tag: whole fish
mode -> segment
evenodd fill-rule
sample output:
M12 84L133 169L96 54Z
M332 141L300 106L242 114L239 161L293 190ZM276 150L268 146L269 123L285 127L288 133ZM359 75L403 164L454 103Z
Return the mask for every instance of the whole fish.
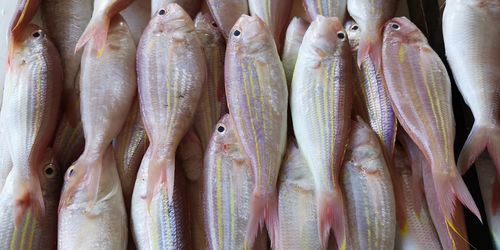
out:
M148 147L149 143L139 111L139 102L136 97L123 127L118 135L113 142L113 147L117 163L117 167L127 211L130 211L132 194L138 170L144 155Z
M13 2L17 2L16 8L14 14L14 16L10 23L10 31L14 39L15 40L23 38L24 30L29 29L30 23L37 11L40 4L41 0L13 0Z
M412 179L413 171L410 162L406 153L401 146L396 145L394 155L393 165L394 167L394 175L396 180L402 182L402 189L398 190L395 189L394 193L396 201L399 200L404 204L404 220L398 217L397 218L397 229L395 249L442 249L440 243L439 239L430 216L426 202L424 202L419 209L415 204L414 197L416 192L420 199L424 200L423 189L417 190L413 189Z
M333 228L337 245L343 249L346 245L346 225L343 200L339 180L344 155L348 141L351 119L353 74L351 53L346 33L343 29L342 24L336 17L328 17L318 16L311 24L304 37L299 53L292 82L290 102L293 125L299 148L307 163L313 175L315 186L315 195L317 202L318 223L322 246L326 247L329 231Z
M126 9L121 12L121 14L129 26L136 45L138 44L141 36L150 19L151 15L150 16L151 10L151 0L134 0Z
M182 7L189 15L190 17L194 18L199 11L201 7L201 0L151 0L151 16L154 16L157 11L164 6L171 3L175 3Z
M167 188L168 200L172 200L174 181L175 159L176 150L182 138L191 126L192 119L196 110L206 76L206 65L201 44L197 37L193 22L185 11L178 4L169 4L160 8L151 20L142 36L138 47L137 60L138 83L142 117L148 137L151 143L151 158L149 162L148 173L147 200L150 201L160 186Z
M221 116L222 109L226 105L224 85L224 68L225 42L214 21L209 14L200 13L196 16L195 23L195 29L204 51L205 58L207 65L207 77L194 118L194 128L201 142L203 150L208 144L214 127Z
M47 149L43 157L44 157L36 174L40 176L40 182L45 208L45 212L43 216L38 219L34 216L34 212L30 209L22 216L19 226L16 226L14 222L16 189L17 185L15 181L19 172L14 171L10 172L0 196L0 209L2 209L2 213L0 213L0 248L5 249L56 249L57 245L57 210L62 182L63 171L57 163L51 150Z
M394 249L395 230L396 228L395 199L391 179L383 151L376 133L358 117L358 121L353 123L352 128L349 148L346 153L342 174L342 184L345 191L346 203L346 209L348 218L349 230L349 249Z
M53 39L54 43L61 55L64 76L63 93L64 114L70 123L71 127L76 130L80 119L80 113L79 108L76 104L78 103L78 82L82 51L75 52L75 47L78 41L79 37L83 34L85 27L89 22L92 16L93 4L93 0L44 0L41 4L44 22L47 28L48 35ZM69 166L63 165L64 169Z
M134 0L94 0L92 16L82 35L80 37L78 41L75 46L75 52L77 52L82 48L90 41L92 40L92 49L98 51L100 56L103 52L105 45L106 47L106 42L109 36L108 33L111 27L111 22L114 17L123 10L127 8Z
M342 24L345 19L347 12L347 0L303 0L303 4L310 21L314 21L318 15L329 17L337 17Z
M43 194L41 189L39 172L45 151L53 137L59 117L59 104L62 87L62 72L60 59L57 50L42 29L35 25L29 25L23 30L18 39L13 42L11 61L7 72L5 88L4 92L9 94L8 98L4 98L2 108L2 123L6 124L2 133L8 135L6 140L12 161L12 171L16 172L15 177L16 192L14 196L15 202L16 225L19 226L20 220L30 208L38 219L43 215L44 207Z
M383 69L386 80L386 89L399 122L415 143L429 162L431 168L422 170L425 172L431 170L438 201L445 219L450 220L455 210L455 203L457 198L480 219L480 214L473 199L456 168L453 147L455 132L455 127L451 96L451 83L443 63L429 45L426 38L416 26L407 19L403 18L393 18L385 25L383 47Z
M283 49L281 56L283 65L287 79L288 87L290 90L290 84L291 84L297 58L301 44L305 33L309 25L310 24L300 17L294 17L291 21L287 28L286 33Z
M398 4L398 0L347 0L347 9L350 15L356 22L359 27L359 47L357 55L357 63L360 68L366 57L369 56L373 64L375 69L379 69L381 63L382 43L383 27L386 21L393 17L395 13Z
M384 78L381 71L379 70L370 58L365 58L360 68L356 67L357 81L354 81L355 85L354 90L354 112L361 116L363 120L367 121L378 136L386 150L387 156L392 157L396 138L397 122L396 118L387 94L384 88ZM360 39L362 34L358 24L349 20L346 24L346 31L349 39L354 59L358 53Z
M280 173L278 185L279 189L279 230L280 234L279 238L282 249L321 249L320 238L318 227L317 207L314 189L314 180L304 158L298 148L295 142L291 141L288 144L287 150Z
M100 55L94 50L95 40L91 40L84 50L82 57L80 80L80 92L82 123L85 139L85 150L74 164L74 168L78 170L72 178L72 182L68 183L61 197L61 206L65 206L83 180L87 186L89 205L96 201L98 193L100 174L104 168L103 161L104 154L111 142L120 132L124 124L136 93L135 52L135 45L128 26L121 16L117 14L111 22L107 41L104 52Z
M206 2L214 19L216 22L224 37L227 39L232 28L241 15L245 14L245 15L249 14L248 5L247 0L207 0Z
M233 114L234 125L243 147L251 162L254 178L254 189L252 195L248 229L245 239L247 246L251 246L259 228L265 221L272 242L276 243L278 214L276 185L280 167L286 146L288 93L284 71L271 32L260 18L242 15L233 28L228 41L225 62L225 85L229 112Z
M164 189L159 190L162 192L155 193L149 205L144 197L146 196L148 183L147 182L152 152L151 145L146 152L138 172L133 194L132 198L131 217L132 233L138 250L159 249L189 249L190 244L188 227L189 223L189 217L186 211L185 187L184 178L181 171L176 171L176 179L173 194L173 199L169 199Z
M498 184L498 177L496 172L495 167L491 159L485 155L481 155L477 160L475 165L479 168L475 169L477 173L485 210L488 223L494 244L495 244L496 249L500 249L500 214L493 205L494 195L498 195L498 193L493 192L493 188Z
M79 181L76 177L79 171L84 171L86 170L72 166L66 171L63 190L76 183L77 187L76 191L72 199L59 209L58 240L58 249L126 249L128 229L127 228L127 216L118 174L112 148L111 146L106 149L102 162L102 167L100 175L99 182L92 185L98 185L98 192L95 203L92 207L88 208L88 198L86 190L90 188L89 183ZM89 172L93 174L97 172Z
M291 1L287 0L249 0L248 2L250 14L253 16L256 16L263 20L270 30L274 37L278 51L281 51L282 46L282 42L284 38L284 32L287 26L292 5Z
M448 0L443 15L443 33L447 58L450 65L459 90L472 111L475 121L471 132L460 154L458 161L458 166L464 173L480 154L487 149L496 167L498 180L495 184L494 204L495 207L500 207L500 85L500 45L497 41L500 37L500 30L490 23L500 23L500 2L496 0Z

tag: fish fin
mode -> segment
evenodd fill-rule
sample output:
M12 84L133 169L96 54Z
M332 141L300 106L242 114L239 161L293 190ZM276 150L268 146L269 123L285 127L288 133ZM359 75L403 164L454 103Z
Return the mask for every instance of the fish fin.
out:
M381 64L382 42L381 38L381 34L377 33L370 34L362 36L359 43L359 47L357 57L357 63L359 68L363 62L368 56L372 62L377 70Z
M27 182L21 180L20 184L18 194L15 201L15 223L16 227L19 226L22 220L28 213L30 208L39 222L45 213L44 202L40 184L38 178L34 178Z
M493 188L492 193L492 205L491 203L492 209L492 214L494 214L495 215L498 210L498 209L500 206L500 182L499 180L500 176L498 173L496 177L492 187Z
M170 202L173 198L174 185L175 175L175 157L171 157L171 160L165 159L160 159L157 155L159 154L153 149L150 160L149 165L147 183L147 188L146 199L148 208L155 194L158 192L166 181L166 186L165 186L167 193L167 197Z
M481 126L474 123L472 130L467 139L461 151L457 164L462 173L465 173L475 161L480 154L487 148L492 159L496 166L498 172L500 172L500 128L496 127Z
M444 175L440 173L433 172L432 174L436 192L437 198L442 211L443 215L447 220L451 220L453 214L456 208L456 198L466 207L482 222L482 218L473 198L463 180L454 167L453 172L447 175Z
M22 0L20 4L17 7L17 9L10 28L11 34L15 37L17 37L17 33L18 35L26 25L30 23L36 13L37 10L40 3L40 0Z
M334 234L335 241L340 249L346 249L345 227L343 201L341 194L337 192L334 193L324 193L318 196L318 218L320 238L322 249L326 249L328 245L329 238L329 234L332 228Z
M263 228L264 223L266 224L269 235L271 240L271 244L275 250L278 246L279 240L277 239L278 235L278 213L277 196L276 191L270 194L266 194L262 193L258 190L254 190L252 194L251 201L251 208L250 213L244 245L246 249L252 248L258 232Z
M194 181L199 179L203 170L203 151L201 143L198 137L192 127L182 139L178 147L177 152L177 156L179 161L179 165L183 168L185 175L189 180Z
M267 229L268 232L270 237L272 249L281 249L281 246L279 246L280 240L276 237L279 237L278 210L278 201L277 192L272 193L269 197L268 197L266 205L265 216L265 221Z
M97 201L100 183L101 175L102 175L103 161L103 156L101 156L93 163L88 162L87 172L85 175L84 180L87 185L88 205L88 209L92 208L96 203Z
M77 43L75 47L75 53L83 47L93 38L94 47L98 52L98 56L102 55L106 41L110 23L109 19L103 16L93 16Z

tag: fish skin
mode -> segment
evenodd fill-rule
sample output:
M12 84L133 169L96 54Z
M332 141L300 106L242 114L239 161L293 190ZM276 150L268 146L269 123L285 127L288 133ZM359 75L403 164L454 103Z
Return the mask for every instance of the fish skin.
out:
M416 26L404 17L392 19L385 24L383 47L383 69L386 80L386 89L399 122L415 143L429 162L437 195L444 217L449 221L454 212L457 199L467 207L481 220L480 213L471 195L456 168L453 148L454 144L455 128L451 96L451 83L444 64L429 45L426 38Z
M128 24L134 39L136 45L138 45L141 36L150 19L151 15L150 16L151 10L151 0L135 0L124 10L121 13L121 14Z
M280 167L286 146L288 93L284 71L271 33L264 22L258 17L253 17L242 15L233 28L227 45L225 61L225 78L226 96L230 113L234 114L233 118L235 127L243 146L245 153L249 156L255 178L254 183L254 188L251 200L251 209L249 223L245 242L251 247L259 226L265 222L274 246L277 241L277 191L276 185Z
M303 0L303 4L306 12L309 18L309 21L314 21L317 16L333 17L337 17L342 24L345 19L347 12L347 0Z
M494 243L497 250L500 249L500 212L493 210L492 206L495 193L494 194L493 190L496 184L498 188L498 181L495 177L496 175L498 179L495 167L491 158L483 154L477 160L475 164L480 188L484 204L485 204L484 209L485 207L486 216L492 237Z
M184 191L186 187L182 171L176 171L176 178L173 196L173 200L169 200L163 188L161 193L155 193L149 205L144 197L147 192L147 181L150 165L149 163L152 153L151 145L146 152L138 172L132 200L131 215L132 234L138 250L157 249L190 249L189 231L188 229L189 221L186 206L185 192Z
M361 68L356 67L357 81L354 81L355 85L354 90L354 112L362 117L363 120L367 121L378 136L384 147L389 158L392 158L396 139L397 121L387 94L384 88L384 84L385 80L382 73L369 58L366 58L361 65ZM361 32L357 23L349 20L346 24L346 30L353 53L353 58L357 57Z
M285 39L281 56L283 65L287 79L288 87L290 91L290 87L292 80L293 74L299 50L305 33L310 23L299 17L293 17L286 31Z
M241 15L249 15L249 9L247 0L206 0L206 2L212 15L223 35L227 39L232 28Z
M407 154L400 145L396 145L394 155L393 165L395 170L394 172L396 179L402 183L402 189L394 192L395 198L397 200L401 200L404 205L405 222L397 218L397 224L398 224L396 236L395 249L442 249L439 239L430 216L426 202L424 202L419 209L415 204L414 199L415 193L418 193L419 199L425 200L423 190L414 190L412 180L413 170Z
M25 216L22 217L20 226L16 227L13 219L15 215L14 210L15 204L14 199L16 190L15 177L18 173L15 171L10 172L5 184L5 186L0 195L0 208L3 212L0 215L0 248L5 249L56 249L57 241L57 209L59 200L59 196L62 185L62 179L63 173L55 158L51 149L46 149L42 162L40 162L41 168L39 169L40 181L45 207L45 213L42 218L42 223L33 216L32 210L28 210Z
M137 58L138 83L142 117L148 137L151 143L151 157L148 178L148 190L146 198L149 202L162 183L167 183L168 199L172 200L174 181L175 159L176 150L182 138L191 127L192 119L197 108L203 86L206 79L206 65L201 44L197 37L193 22L185 11L178 4L168 4L152 18L145 31L139 44Z
M274 37L275 42L279 53L282 47L282 42L284 38L285 33L284 32L288 24L289 20L290 13L292 5L291 1L287 0L248 0L249 11L252 16L257 16L264 21L270 30Z
M290 102L293 125L298 145L313 175L317 202L319 230L323 247L327 246L329 229L333 228L338 246L343 249L346 245L346 237L347 226L343 200L339 180L344 155L348 142L351 119L353 74L351 53L347 37L341 23L337 18L319 16L311 24L305 35L300 49L292 82L292 88ZM339 38L337 34L343 34L343 38Z
M89 184L85 182L79 182L75 193L71 200L59 209L58 240L58 249L126 249L128 232L127 225L127 216L120 183L112 148L110 145L106 150L104 156L98 186L98 192L95 203L92 207L89 208L87 191ZM67 186L81 169L71 166L66 172L63 190L69 186Z
M382 147L375 132L369 126L359 118L357 122L353 122L349 147L346 153L343 167L341 181L345 191L347 216L348 214L349 236L348 249L354 249L394 249L394 242L396 230L396 207L391 177L386 162Z
M179 6L183 8L183 10L187 12L191 18L195 18L195 17L200 10L201 6L201 0L152 0L151 3L151 16L154 16L162 6L166 6L167 4L174 3L178 4Z
M79 72L82 54L82 50L75 53L75 47L79 38L83 33L86 26L89 22L92 16L93 4L93 0L43 0L41 6L44 24L47 28L48 35L52 38L55 45L61 55L64 79L63 88L63 93L64 113L73 129L77 129L79 121L81 120L79 106L75 104L79 102L78 92Z
M56 128L59 115L59 104L62 87L62 72L60 59L57 50L42 29L35 25L28 25L13 44L10 64L7 73L4 93L8 93L9 97L3 99L2 112L2 121L8 122L8 126L5 126L2 132L8 134L7 143L12 161L12 171L16 172L15 176L16 190L15 201L16 225L19 225L20 219L30 207L36 218L41 218L44 211L44 204L39 175L40 162L43 160L45 149L49 146Z
M76 192L77 187L83 185L79 182L87 183L89 207L95 202L98 194L99 181L103 166L103 158L107 148L122 129L133 102L137 90L135 67L135 45L128 26L121 16L117 15L112 19L105 49L102 55L93 50L95 40L91 40L83 51L80 76L80 106L82 118L82 123L85 139L85 147L83 153L74 164L76 174L67 185L61 197L61 207L65 206Z
M321 249L320 238L318 227L316 200L314 192L314 180L308 166L306 164L305 160L295 142L290 139L287 149L283 164L280 171L279 184L279 218L280 246L284 249Z
M203 88L197 110L194 117L194 128L204 151L208 144L214 128L220 118L223 108L226 104L225 98L224 79L224 68L225 46L225 42L224 38L216 26L217 25L209 14L199 12L194 21L196 32L203 48L206 62L207 76L205 84Z
M2 190L6 180L12 168L12 162L9 150L8 145L7 143L0 143L0 194ZM6 141L5 137L2 132L0 132L0 136L1 140L0 141L4 142Z
M446 52L446 56L452 70L453 75L461 94L473 113L475 121L471 132L461 151L458 161L458 166L462 173L466 172L481 152L487 150L491 156L496 168L498 178L500 182L500 71L500 45L497 41L500 37L500 31L493 23L500 23L500 2L496 0L449 0L446 4L443 16L443 34ZM500 198L493 201L496 208L500 207ZM500 196L500 190L495 196Z

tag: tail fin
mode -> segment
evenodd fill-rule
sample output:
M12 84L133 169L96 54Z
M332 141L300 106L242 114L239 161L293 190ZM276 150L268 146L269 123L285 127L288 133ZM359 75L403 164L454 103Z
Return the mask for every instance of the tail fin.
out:
M462 173L465 173L475 161L480 154L486 149L487 149L497 169L497 172L500 172L500 128L496 127L481 126L476 123L475 122L472 130L468 137L460 154L458 161L458 166Z
M102 54L106 41L110 23L110 20L104 16L93 16L82 35L78 41L75 48L75 53L81 49L87 43L93 38L94 48L92 49L96 49L100 55Z
M22 31L24 27L30 23L36 13L37 10L40 3L40 0L23 0L17 7L16 13L11 24L10 30L12 35L17 38L17 34Z
M361 67L362 62L368 57L369 57L375 66L377 70L381 64L382 42L381 34L378 32L371 32L369 33L364 33L361 37L359 44L358 54L357 55L357 61L358 67Z
M273 249L279 249L278 243L279 241L277 238L279 234L277 230L278 230L278 212L277 195L275 191L271 194L266 194L262 193L257 190L253 190L250 207L250 214L248 223L247 228L247 232L245 238L245 249L249 249L252 247L258 232L263 226L265 222L271 240L271 244Z
M23 181L19 182L18 193L15 203L15 223L16 227L19 226L23 219L28 213L30 208L39 222L45 213L44 201L40 183L38 178L34 178L27 181Z
M172 201L173 197L175 174L175 157L171 157L167 159L159 159L157 151L153 149L149 163L149 167L148 172L146 200L149 208L151 201L154 196L160 189L165 181L166 183L167 197L169 201Z
M333 193L325 193L318 195L318 218L320 238L321 244L323 249L326 249L329 239L330 228L332 229L335 236L335 241L340 249L346 249L345 219L344 213L343 200L342 196L340 192Z

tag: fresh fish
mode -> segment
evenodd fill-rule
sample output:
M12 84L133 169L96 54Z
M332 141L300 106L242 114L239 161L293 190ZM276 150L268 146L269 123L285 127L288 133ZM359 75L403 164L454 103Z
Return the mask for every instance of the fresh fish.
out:
M92 207L88 207L88 201L87 190L90 188L89 183L79 181L76 177L79 171L86 171L73 165L66 171L63 192L70 185L77 185L76 190L71 200L66 202L59 210L58 239L58 249L126 249L128 229L127 228L127 216L115 160L111 146L106 149L103 158L99 182L91 185L98 185L98 192L95 203ZM91 171L90 175L97 172Z
M103 52L108 37L112 19L119 13L123 10L127 8L134 0L94 0L94 4L93 9L92 16L82 35L80 37L75 47L75 52L77 52L92 40L92 50L97 50L100 56Z
M263 20L270 30L274 37L278 51L281 51L282 46L282 42L284 38L284 32L287 26L289 19L291 9L292 5L291 1L287 0L248 0L249 9L251 16L256 16Z
M272 242L276 243L278 214L276 185L280 167L286 146L288 93L285 75L271 32L260 18L242 15L231 31L231 36L228 40L225 62L226 91L229 113L235 114L233 118L236 131L240 138L244 150L250 159L254 177L254 189L252 195L249 222L245 243L251 247L259 227L265 222Z
M15 226L14 220L15 212L15 198L17 190L17 185L15 181L19 172L15 171L11 171L7 179L3 190L0 195L0 208L2 212L0 215L0 249L56 249L57 239L57 210L62 182L63 173L57 163L51 150L47 149L40 164L40 168L36 174L40 176L40 182L45 208L45 214L37 220L31 208L21 217L19 226Z
M493 208L493 203L495 192L493 192L493 188L498 184L498 175L495 171L495 167L491 159L485 155L481 155L477 160L475 164L482 196L487 219L493 241L497 250L500 249L500 213ZM495 194L498 195L498 192Z
M7 140L4 135L4 133L0 132L0 138L2 143L0 143L0 194L2 190L8 175L11 171L12 167L12 162L9 150L8 145L6 142Z
M359 47L357 55L357 65L361 68L363 62L367 56L370 57L375 69L378 69L381 64L382 43L383 27L386 21L395 16L394 15L398 4L398 0L347 0L347 9L350 15L356 22L359 27Z
M290 90L290 85L292 81L293 74L297 58L302 41L305 33L309 25L310 24L300 17L294 17L291 21L287 28L286 33L283 49L281 56L283 65L287 79L288 87Z
M148 147L149 143L142 121L139 110L139 103L136 97L123 127L118 135L113 142L113 147L117 163L117 167L127 211L130 211L132 194L138 170L144 155Z
M5 93L9 94L8 98L3 98L2 113L2 122L9 122L2 132L7 135L7 144L10 152L16 187L16 192L14 196L15 202L16 226L20 225L21 219L29 209L38 218L42 217L44 210L43 192L42 194L39 172L45 151L53 137L59 116L59 104L62 87L62 72L60 59L56 48L48 38L45 32L35 25L29 25L19 35L19 39L14 41L12 49L11 59L6 78Z
M184 178L181 171L176 171L175 181L175 185L173 193L173 199L169 199L164 188L160 189L161 192L155 193L149 205L145 198L148 186L149 170L152 153L151 145L146 152L139 169L132 199L131 218L132 231L136 245L138 250L160 249L189 249L190 240L188 227L189 223L189 217L186 211L185 187Z
M11 0L17 2L14 18L11 21L10 26L10 31L13 36L14 40L21 39L23 39L24 30L29 29L30 23L37 11L40 4L41 0Z
M93 48L96 40L91 40L83 51L80 76L80 92L82 123L85 139L85 150L74 164L74 168L77 170L70 183L66 187L61 198L61 206L65 206L75 192L77 187L81 185L82 180L87 187L89 206L95 202L98 194L99 181L103 166L103 159L105 151L113 139L118 135L124 124L136 94L135 51L135 45L128 26L121 16L117 14L111 22L108 37L104 52L100 55Z
M136 45L138 44L141 36L150 19L151 15L150 16L151 10L151 0L134 0L129 7L122 11L121 14L129 26Z
M397 229L395 249L442 249L440 243L439 239L430 216L427 205L425 202L418 209L413 200L416 192L420 199L424 200L423 189L417 190L413 189L412 179L413 171L408 156L401 146L397 145L396 144L393 163L395 180L402 182L402 189L394 191L396 201L401 200L404 205L404 221L397 217Z
M318 223L316 201L314 190L314 180L309 168L306 164L305 160L294 141L289 141L287 150L281 170L278 184L279 188L279 230L280 234L279 238L282 249L321 249L320 238L318 230Z
M443 63L429 45L426 38L410 20L403 18L392 18L385 26L383 46L383 69L386 80L386 88L398 121L415 143L429 162L430 168L422 170L425 172L431 170L438 202L444 217L449 223L454 213L457 198L479 218L481 218L477 207L473 199L456 168L453 145L455 134L455 129L451 95L451 83Z
M214 127L221 116L222 109L226 105L224 85L224 67L225 45L225 41L217 26L209 14L199 13L195 20L195 28L204 51L207 68L207 78L203 88L197 110L194 117L194 128L201 142L203 150L207 147L209 141Z
M351 119L353 74L351 53L346 33L343 29L342 24L336 17L328 17L318 16L311 24L305 35L298 56L291 88L291 110L293 125L298 145L313 175L315 186L315 195L317 202L319 230L322 246L326 247L329 232L332 227L337 243L340 248L344 249L346 245L346 225L343 200L339 180L344 155L348 141Z
M443 17L443 33L446 51L446 55L458 87L468 105L471 109L475 120L472 130L460 154L458 161L458 166L464 173L482 152L487 149L496 167L498 179L494 187L495 192L493 202L495 208L500 208L500 70L500 45L498 41L500 37L500 29L491 23L500 23L500 0L449 0L446 4Z
M85 27L89 22L92 16L93 4L93 0L44 0L42 3L42 10L44 22L47 28L48 35L53 39L54 43L61 55L64 76L63 93L64 114L70 123L72 129L78 131L80 116L80 111L77 105L78 101L78 74L80 67L82 51L75 52L75 47L78 41L79 37L83 34ZM67 164L62 167L68 168Z
M249 14L248 5L247 0L205 0L208 6L212 15L223 35L227 39L232 28L241 15L245 15Z
M396 227L395 200L391 179L383 151L376 133L365 123L358 117L358 121L353 123L352 128L349 148L346 153L342 174L342 184L345 191L346 203L346 209L348 218L349 230L349 249L394 249L394 243Z
M397 122L396 118L387 94L384 88L384 79L381 71L376 66L370 58L366 58L362 63L360 68L356 67L357 81L354 81L355 85L354 90L354 112L361 116L364 120L368 122L379 138L385 148L387 157L392 157L396 138ZM362 34L357 23L349 20L346 24L346 28L354 59L358 53L360 39Z
M170 3L175 3L182 7L184 11L188 13L190 17L194 18L197 14L199 11L201 7L201 0L152 0L151 3L151 16L154 16L158 10Z
M161 186L167 188L168 200L172 200L174 181L175 159L176 150L182 138L191 126L192 119L197 108L201 93L206 77L206 65L201 44L197 37L193 22L185 11L178 4L169 4L159 9L148 25L138 46L137 59L138 83L142 117L148 137L151 143L151 158L149 162L148 173L147 200L149 202Z
M310 21L315 20L317 16L333 17L337 17L342 24L345 19L347 12L347 0L303 0L303 4Z

